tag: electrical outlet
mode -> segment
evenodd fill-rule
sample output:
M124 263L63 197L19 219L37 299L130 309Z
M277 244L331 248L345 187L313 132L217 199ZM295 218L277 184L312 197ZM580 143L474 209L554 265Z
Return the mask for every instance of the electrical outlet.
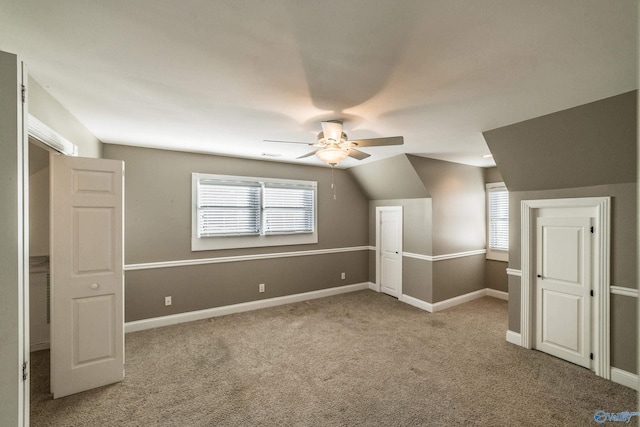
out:
M344 272L341 273L341 278L342 280L346 279L346 273Z
M166 296L165 299L165 306L171 306L172 304L172 297L170 296Z
M259 284L259 292L265 292L265 285L266 284L263 283Z

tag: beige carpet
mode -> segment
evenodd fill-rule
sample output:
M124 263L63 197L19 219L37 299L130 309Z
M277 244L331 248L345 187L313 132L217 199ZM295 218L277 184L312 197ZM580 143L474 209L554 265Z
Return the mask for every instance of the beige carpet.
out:
M135 333L126 335L126 377L124 382L53 401L48 391L48 350L32 354L31 426L217 426L222 425L395 426L416 425L439 426L472 425L495 426L565 426L596 425L592 417L599 408L608 412L635 411L638 394L633 390L599 378L587 370L536 351L523 349L505 342L507 302L487 297L433 315L371 290ZM612 422L607 425L630 425Z

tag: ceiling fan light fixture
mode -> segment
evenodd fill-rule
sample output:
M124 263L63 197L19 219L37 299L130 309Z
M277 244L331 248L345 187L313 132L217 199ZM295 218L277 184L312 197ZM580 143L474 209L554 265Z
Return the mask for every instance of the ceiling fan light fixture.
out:
M318 158L330 165L334 166L347 157L349 150L345 148L341 148L337 146L329 146L329 147L319 150L315 153Z

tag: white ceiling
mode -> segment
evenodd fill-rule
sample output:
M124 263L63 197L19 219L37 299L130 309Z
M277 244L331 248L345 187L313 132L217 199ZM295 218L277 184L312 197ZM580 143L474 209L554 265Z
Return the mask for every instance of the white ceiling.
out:
M494 161L481 157L489 152L481 132L633 90L638 88L638 2L634 0L255 0L129 0L91 1L0 0L0 50L16 53L27 63L31 75L103 142L261 158L263 153L281 154L278 160L321 165L316 157L294 160L311 149L303 145L267 143L262 139L313 141L323 119L343 119L350 139L403 135L405 146L362 148L372 156L362 162L349 158L340 165L349 167L400 153L409 153L479 166L491 166Z

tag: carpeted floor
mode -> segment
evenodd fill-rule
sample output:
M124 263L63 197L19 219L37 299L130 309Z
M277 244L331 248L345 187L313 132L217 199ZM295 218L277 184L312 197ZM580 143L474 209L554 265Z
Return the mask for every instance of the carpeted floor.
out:
M505 342L507 302L487 297L433 315L369 290L146 331L126 334L126 377L124 382L53 401L48 391L48 350L32 354L31 426L246 426L251 425L360 426L446 426L469 425L492 426L571 426L594 425L594 412L600 409L609 412L636 411L637 392L597 377L590 371L536 351L523 349Z

